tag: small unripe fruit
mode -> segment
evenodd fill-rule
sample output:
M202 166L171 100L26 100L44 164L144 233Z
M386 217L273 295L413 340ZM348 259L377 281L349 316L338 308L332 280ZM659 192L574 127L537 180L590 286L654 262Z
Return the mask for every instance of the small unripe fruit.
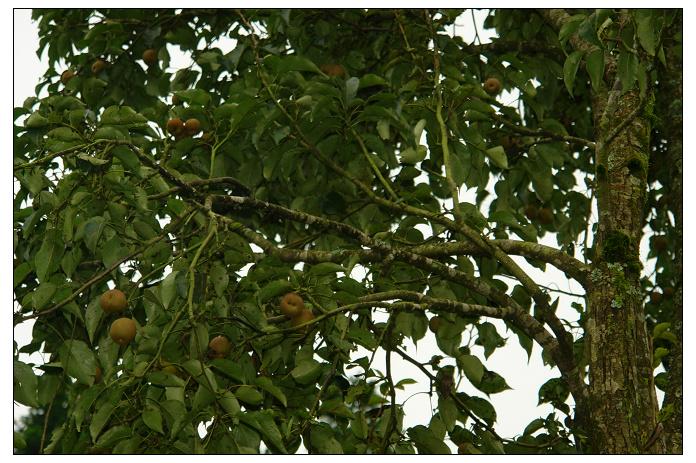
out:
M316 318L311 310L305 308L296 316L291 319L291 323L293 327L298 327L298 326L311 321ZM305 326L304 329L307 330L309 326Z
M539 211L537 207L532 204L530 204L525 207L524 212L525 216L530 220L532 220L536 219Z
M70 69L68 69L62 73L60 79L61 83L65 85L66 84L76 75L74 71Z
M109 334L113 341L122 346L124 346L131 342L135 338L136 332L136 325L135 321L129 318L119 318L112 323Z
M661 293L654 291L650 294L650 299L651 303L655 304L659 304L662 301L663 297L662 293Z
M669 298L673 297L674 293L674 288L669 286L663 288L663 293L664 297Z
M209 343L210 355L213 358L222 358L226 356L230 352L231 348L231 344L227 337L219 335L213 338Z
M346 75L345 68L340 64L325 64L320 66L320 70L330 77L343 77Z
M442 319L440 317L436 316L432 318L429 321L428 325L431 332L436 333L437 333L440 328L442 323Z
M292 292L287 294L281 299L280 306L280 311L289 318L298 317L305 308L304 302L301 296L296 293Z
M548 225L552 223L554 218L553 213L549 208L544 207L539 210L537 214L537 218L539 222L540 223L544 225Z
M127 302L126 295L121 291L117 289L113 289L105 292L100 296L99 303L102 310L106 313L119 313L124 311L127 307Z
M147 49L143 52L142 57L143 61L149 66L155 64L157 61L157 51L154 49Z
M500 82L497 78L493 77L489 77L484 83L484 91L490 95L495 95L500 92L502 87Z
M184 130L184 125L183 121L179 118L174 118L167 121L166 126L168 132L174 135L178 135L180 133Z
M654 249L658 252L661 252L667 249L668 245L668 240L666 236L660 235L662 236L656 236L653 240L653 245Z
M201 125L199 120L194 118L192 118L185 121L184 126L187 135L194 135L200 131L200 129Z
M107 64L104 60L98 59L93 63L91 67L92 73L97 74L101 72L106 68Z

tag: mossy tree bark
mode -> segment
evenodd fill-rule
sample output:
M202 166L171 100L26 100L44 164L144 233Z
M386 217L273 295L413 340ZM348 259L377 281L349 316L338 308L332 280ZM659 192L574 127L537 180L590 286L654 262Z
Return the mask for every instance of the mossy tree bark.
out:
M653 377L652 351L644 319L643 297L639 282L640 273L639 246L642 230L643 206L647 189L647 162L649 150L650 123L642 108L642 102L636 90L621 94L620 88L615 87L606 94L606 100L595 106L597 122L597 190L599 221L595 239L595 267L591 274L588 290L589 301L587 329L589 348L589 393L592 421L590 441L590 452L617 454L650 452L662 453L665 448L659 439L648 448L647 444L657 425L658 408ZM617 127L625 120L632 120L617 133Z

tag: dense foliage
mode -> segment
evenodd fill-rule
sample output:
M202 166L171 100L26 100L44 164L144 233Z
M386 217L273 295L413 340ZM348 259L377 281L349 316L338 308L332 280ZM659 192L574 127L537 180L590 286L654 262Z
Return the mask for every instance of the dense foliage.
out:
M485 396L507 390L507 382L469 349L483 345L486 358L506 341L486 317L503 319L517 341L530 353L537 342L548 364L584 364L583 331L586 308L576 302L577 320L559 320L553 315L559 300L527 277L508 255L520 255L540 270L551 264L585 285L593 266L591 202L595 199L595 125L590 100L603 83L605 57L616 57L623 88L648 93L665 63L663 46L674 46L675 37L661 37L673 13L639 10L627 16L611 10L578 10L559 32L541 13L525 10L493 10L484 25L497 31L493 43L466 43L451 30L462 10L35 10L48 67L36 94L15 110L14 286L17 323L35 318L32 342L15 353L44 352L50 361L33 369L16 357L14 400L34 408L66 405L69 419L44 436L46 453L295 453L301 444L312 453L450 453L449 441L463 453L574 453L584 436L574 431L566 377L554 378L540 389L538 400L554 405L559 412L534 421L513 440L495 433L496 411ZM673 309L667 287L674 287L675 226L669 213L670 170L651 156L651 162L628 167L645 170L650 187L644 211L656 273L641 279L650 329L656 331L656 361L666 360L674 336L667 328ZM394 390L422 379L437 399L433 420L406 429ZM403 350L406 340L421 341L430 328L442 356L416 360ZM280 297L296 291L313 315L297 323L279 312ZM114 320L125 317L136 321L136 338L119 346L108 333ZM421 378L395 378L390 366L392 355L412 360L423 371ZM125 313L102 311L100 295L116 287L128 298ZM178 49L190 57L190 66L172 70L169 53ZM656 157L667 148L656 116L652 151ZM595 46L588 52L573 50L567 42L578 36ZM498 91L520 92L515 107L499 102ZM458 381L468 381L482 393L474 396L456 390ZM475 189L475 203L455 201L460 189ZM548 232L556 235L558 249L536 244ZM208 347L218 335L231 341L231 350ZM645 105L656 114L668 103L656 98ZM387 357L385 372L372 367L373 356ZM199 424L207 424L205 437L199 438ZM372 354L355 356L358 347Z

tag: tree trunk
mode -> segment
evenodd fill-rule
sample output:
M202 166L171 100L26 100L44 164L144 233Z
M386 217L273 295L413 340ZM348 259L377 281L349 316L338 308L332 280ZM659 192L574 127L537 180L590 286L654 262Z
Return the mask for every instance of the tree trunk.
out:
M672 210L675 217L675 278L674 317L671 328L678 341L671 348L668 388L663 402L663 408L665 412L665 426L666 453L683 454L683 370L682 365L683 317L683 283L682 279L683 229L683 108L683 74L682 55L675 46L667 47L667 56L669 67L665 70L663 82L661 82L667 113L664 118L666 136L668 140L668 158L672 182L670 193ZM672 38L683 31L683 17L680 11L667 36Z
M624 454L665 452L661 438L651 443L651 436L656 429L658 407L653 378L652 351L644 320L643 295L639 282L640 272L639 245L642 234L642 216L647 187L647 164L650 142L650 124L644 113L637 90L623 94L615 87L595 104L597 190L599 221L595 239L594 269L590 276L587 333L589 348L589 399L592 421L589 449L591 453ZM617 132L617 126L627 120L631 121Z

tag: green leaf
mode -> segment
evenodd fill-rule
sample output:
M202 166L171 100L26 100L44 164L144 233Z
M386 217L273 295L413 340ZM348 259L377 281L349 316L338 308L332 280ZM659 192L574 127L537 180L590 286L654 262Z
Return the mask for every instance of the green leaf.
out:
M49 276L58 269L65 248L64 244L57 239L54 234L49 231L46 236L45 236L41 246L34 258L34 263L36 270L37 278L43 282Z
M224 410L233 417L238 415L241 411L240 405L237 399L234 394L230 391L224 391L218 401Z
M264 286L257 292L256 296L259 302L259 303L263 303L273 298L278 296L283 295L293 290L293 286L287 280L283 279L284 280L278 280L272 281Z
M34 112L25 120L24 124L26 128L38 128L43 127L49 125L49 120L39 113L38 112Z
M345 97L346 105L350 105L355 98L359 87L359 79L356 77L351 77L346 81L345 86Z
M196 89L190 89L179 91L175 93L181 100L191 105L206 106L211 102L211 98L210 94L206 91L197 87Z
M280 388L275 385L270 378L263 376L256 379L256 385L265 391L269 393L279 401L285 407L287 407L287 399L285 395Z
M118 442L128 438L132 436L132 431L130 426L122 425L117 425L105 431L97 440L95 446L101 448L111 448Z
M260 405L263 401L263 395L253 387L245 385L241 385L234 392L234 394L240 401L250 405Z
M628 51L622 50L619 56L618 65L618 73L619 79L622 85L622 92L626 92L632 89L638 76L638 57L633 53Z
M599 48L594 48L586 57L586 66L592 85L594 91L597 92L601 89L604 78L604 69L605 65L604 58L604 51Z
M87 332L89 339L90 343L94 344L94 336L104 313L99 304L99 298L94 298L88 305L85 314L85 321Z
M462 354L457 357L457 361L458 365L472 384L477 385L481 382L485 369L481 361L477 357L472 355Z
M565 21L560 30L558 38L561 43L563 43L569 39L572 35L576 33L581 23L586 19L586 15L582 14L578 14L570 17Z
M321 373L321 364L312 359L301 361L291 372L291 376L300 384L309 384L316 380Z
M13 447L17 449L23 449L27 446L26 442L21 434L15 431L13 431Z
M78 340L66 340L59 349L59 354L62 365L67 374L77 379L80 383L91 386L94 382L97 364L93 351L89 348L85 342Z
M495 409L491 403L482 398L474 396L466 396L462 394L458 394L459 397L463 399L464 404L480 418L483 419L490 427L496 422L496 414Z
M650 56L655 56L659 33L659 29L656 24L655 17L656 13L654 10L646 9L637 9L634 13L637 24L637 29L636 34L641 45Z
M82 391L75 401L75 403L72 415L75 421L76 428L80 433L82 423L85 417L97 398L103 391L103 387L99 386L94 386Z
M128 106L110 106L104 110L100 121L102 125L118 125L130 127L142 127L147 123L147 119L132 108Z
M254 414L259 425L259 429L265 442L273 449L276 449L286 455L288 452L283 443L281 434L270 412L265 411Z
M159 408L153 405L147 405L142 412L142 418L144 423L151 429L161 434L164 434L162 423L162 416Z
M575 51L569 55L566 59L564 63L563 70L564 82L567 89L570 95L573 96L573 88L577 72L583 53L582 51Z
M496 166L502 169L508 169L508 163L507 156L502 146L497 146L486 150L487 155L493 162Z
M448 432L453 431L457 419L459 415L459 411L455 402L451 397L440 397L438 403L438 409L440 417Z
M96 412L92 418L89 428L91 437L93 442L96 441L101 431L107 423L118 404L107 399Z
M350 429L353 434L359 439L365 439L368 435L368 425L364 415L364 413L358 413L350 422Z
M32 297L34 308L38 310L46 307L53 297L58 290L58 286L56 284L49 282L41 283L35 291L33 292Z
M345 268L338 264L330 262L324 262L312 266L308 272L307 271L308 275L321 276L330 275L334 275L337 273L347 273Z
M292 71L302 71L313 72L319 74L323 72L309 59L296 55L282 56L277 65L277 73L280 75Z
M413 441L417 449L419 454L433 455L434 454L451 454L449 447L441 440L428 428L422 425L418 425L407 430L408 435Z
M424 160L427 155L427 149L424 145L420 145L416 148L409 147L401 151L400 156L400 162L403 164L415 164Z
M16 289L32 271L31 265L27 262L24 262L14 268L13 275L13 289Z
M492 371L487 370L484 374L481 381L477 386L478 389L487 394L492 394L502 392L506 390L510 389L506 382L504 378L498 374Z
M382 140L388 140L390 137L390 124L389 120L385 119L380 119L377 123L377 130L379 135Z
M313 453L328 454L344 454L343 449L340 443L336 440L330 427L324 423L319 425L312 425L310 429L310 443Z
M13 367L13 392L14 400L27 406L32 407L40 407L37 397L38 380L31 366L17 360L14 360Z

